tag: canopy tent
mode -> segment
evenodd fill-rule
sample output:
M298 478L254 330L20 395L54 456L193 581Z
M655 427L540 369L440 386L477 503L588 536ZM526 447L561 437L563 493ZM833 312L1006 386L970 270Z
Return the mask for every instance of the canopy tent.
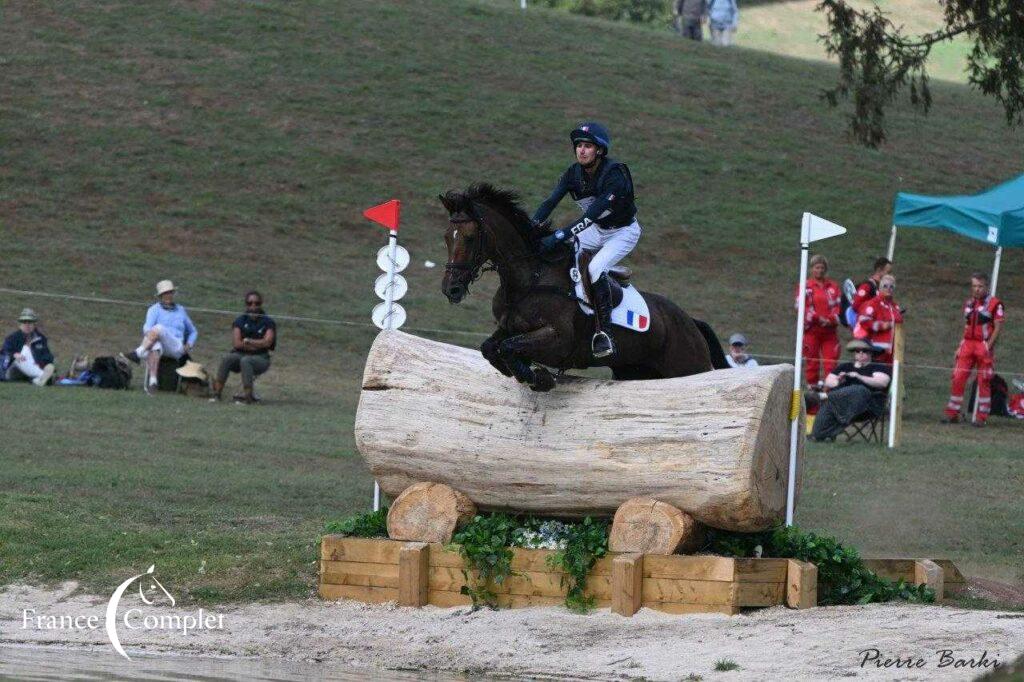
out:
M893 261L897 227L911 227L945 230L995 246L995 256L990 283L990 293L996 294L1002 247L1024 247L1024 174L986 191L970 195L933 196L900 192L896 195L888 254L889 259ZM894 447L896 423L895 407L898 402L898 363L894 363L893 384L896 392L891 399L893 414L890 423L889 447Z

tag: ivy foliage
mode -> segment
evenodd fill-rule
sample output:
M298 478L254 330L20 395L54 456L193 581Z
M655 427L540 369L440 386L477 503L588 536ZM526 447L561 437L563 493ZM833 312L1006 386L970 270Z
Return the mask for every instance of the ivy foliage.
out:
M333 534L339 534L347 536L368 538L387 537L387 520L388 508L382 506L378 511L355 515L340 520L328 521L325 526L325 532Z
M604 556L608 550L609 527L607 521L586 517L583 521L568 527L564 548L557 551L546 559L549 566L562 569L566 575L562 584L569 583L565 603L570 610L579 613L584 613L594 608L596 599L592 596L585 596L587 576L597 560Z
M795 527L782 526L760 533L733 533L725 531L714 531L709 538L708 551L726 556L749 557L757 556L777 558L791 558L811 563L818 567L818 605L843 605L902 600L917 602L934 602L935 591L923 585L911 585L902 580L894 582L881 577L867 568L856 550L840 543L836 538L802 531Z
M971 85L1002 103L1008 125L1014 127L1024 123L1024 51L1024 3L1019 0L944 0L944 25L920 36L908 36L876 5L864 10L856 9L846 0L821 0L816 9L826 15L828 31L820 37L828 53L838 59L840 70L838 84L822 94L830 106L837 106L841 100L851 100L854 105L849 127L856 140L869 147L878 147L886 138L885 113L902 91L908 91L910 104L926 114L932 103L926 66L933 46L962 34L973 42L966 68Z
M461 591L471 597L474 610L482 606L497 607L497 596L494 590L494 585L500 585L511 575L512 547L520 525L513 517L503 513L496 513L488 515L478 515L452 537L467 567L462 570L467 583ZM471 571L477 572L475 577Z

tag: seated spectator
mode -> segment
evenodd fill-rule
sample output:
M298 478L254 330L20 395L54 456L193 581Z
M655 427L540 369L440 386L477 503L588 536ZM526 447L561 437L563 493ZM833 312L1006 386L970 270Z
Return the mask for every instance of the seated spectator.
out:
M731 336L729 340L730 348L729 353L726 357L727 362L732 368L745 367L757 367L758 363L754 358L747 354L748 339L741 333L736 333Z
M825 379L825 393L807 392L804 397L809 406L815 405L819 407L809 439L816 441L834 440L849 424L863 414L880 415L885 409L886 396L891 378L891 367L875 362L872 357L881 351L862 340L852 340L847 346L847 350L853 353L854 361L839 364Z
M44 386L49 383L54 373L54 358L48 346L47 338L37 329L38 317L31 308L24 308L18 318L19 329L7 336L0 351L0 381L30 381L37 386Z
M235 319L232 326L233 350L223 357L213 384L213 395L209 401L215 402L220 400L222 391L230 372L237 372L241 374L242 394L234 397L236 403L251 404L257 401L253 386L255 378L268 370L271 362L270 350L276 350L276 325L273 319L267 315L262 307L262 296L256 291L250 291L245 296L246 312Z
M854 335L859 339L864 340L881 350L875 362L891 364L893 360L892 352L896 325L903 322L902 312L894 299L895 277L890 274L882 277L879 286L879 294L862 305Z
M143 327L143 342L133 351L121 354L122 357L136 364L145 359L148 371L148 381L144 388L149 395L155 393L158 381L159 362L162 356L178 359L188 356L198 337L197 329L189 317L184 307L174 302L176 290L171 280L161 280L156 287L158 302L149 307Z

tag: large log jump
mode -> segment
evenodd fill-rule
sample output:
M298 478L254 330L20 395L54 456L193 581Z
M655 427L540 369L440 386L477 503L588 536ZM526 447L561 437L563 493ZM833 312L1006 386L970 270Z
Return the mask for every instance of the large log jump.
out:
M418 482L443 483L466 495L478 508L571 517L589 515L612 516L623 502L641 495L682 509L703 525L738 531L761 531L784 518L789 446L789 413L793 368L789 365L712 371L688 377L645 381L613 381L569 376L550 393L535 393L497 373L478 351L428 340L394 330L378 334L367 359L355 426L356 445L385 493L394 498Z

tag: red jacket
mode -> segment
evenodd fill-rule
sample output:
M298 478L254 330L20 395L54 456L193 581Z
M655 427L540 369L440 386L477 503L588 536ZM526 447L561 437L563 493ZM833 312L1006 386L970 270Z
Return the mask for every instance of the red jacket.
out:
M819 327L836 328L839 324L841 293L839 286L835 281L827 278L820 280L809 278L806 283L804 293L807 298L804 323L805 330L810 328Z
M872 344L887 349L891 349L894 336L894 324L903 322L902 315L894 299L878 295L863 304L857 323L862 335L866 333ZM887 329L883 329L885 323L892 323Z
M1004 319L1004 306L1000 300L990 295L980 300L973 298L967 300L964 305L963 311L965 321L964 340L985 341L991 337L994 327L994 323Z
M850 305L853 309L855 313L859 315L864 304L870 300L877 296L879 282L870 278L858 285L855 296Z

